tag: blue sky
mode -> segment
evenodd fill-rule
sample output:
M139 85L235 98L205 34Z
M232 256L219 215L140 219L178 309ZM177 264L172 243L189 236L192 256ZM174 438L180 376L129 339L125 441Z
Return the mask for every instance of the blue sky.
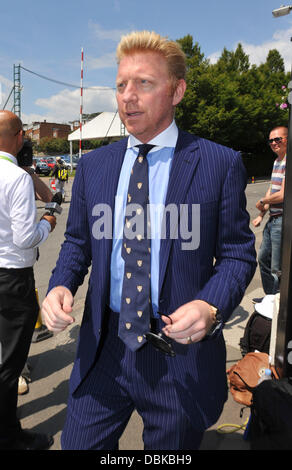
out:
M0 37L0 92L2 89L2 107L13 86L13 64L19 64L32 71L53 79L78 86L76 88L55 84L21 69L22 97L22 118L25 123L45 119L56 122L66 122L79 118L80 96L80 66L81 48L84 47L84 76L83 85L94 89L84 90L83 113L115 110L114 88L116 71L115 50L121 35L130 31L146 29L155 31L174 40L189 34L198 42L204 55L214 61L219 57L224 47L233 51L240 41L249 55L251 63L259 64L265 60L269 50L276 47L282 55L288 71L292 62L292 12L288 16L275 19L272 15L272 10L281 6L283 0L148 0L144 2L136 0L54 0L46 1L28 0L24 1L15 0L11 2L1 2L0 9L1 32ZM6 109L11 109L14 102L10 100Z

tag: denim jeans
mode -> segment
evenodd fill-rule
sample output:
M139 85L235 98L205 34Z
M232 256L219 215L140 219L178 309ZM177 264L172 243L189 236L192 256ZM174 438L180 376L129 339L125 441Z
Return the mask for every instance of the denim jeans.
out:
M263 238L258 255L258 259L262 282L263 288L266 295L271 295L276 294L279 288L279 280L277 274L281 269L282 222L282 216L278 217L271 217L266 224L263 233Z

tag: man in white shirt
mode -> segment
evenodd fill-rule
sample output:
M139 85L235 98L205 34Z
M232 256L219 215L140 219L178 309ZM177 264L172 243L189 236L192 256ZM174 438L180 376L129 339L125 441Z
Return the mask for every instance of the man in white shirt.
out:
M24 133L21 120L14 114L8 111L0 111L0 266L0 387L0 450L22 450L47 449L52 443L52 438L45 435L36 434L23 430L17 417L17 400L18 378L26 361L33 332L39 309L36 298L33 266L36 260L38 246L45 241L57 223L55 217L45 213L37 224L34 187L30 175L18 166L16 157L23 145Z

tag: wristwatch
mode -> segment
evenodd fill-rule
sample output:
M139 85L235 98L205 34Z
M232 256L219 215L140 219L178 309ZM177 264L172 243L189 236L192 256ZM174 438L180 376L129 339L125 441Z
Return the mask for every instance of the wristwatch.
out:
M207 331L206 337L209 337L215 334L220 328L222 324L222 318L220 313L217 307L216 307L211 304L209 304L210 308L210 310L213 316L213 320L214 320L212 325L208 332Z

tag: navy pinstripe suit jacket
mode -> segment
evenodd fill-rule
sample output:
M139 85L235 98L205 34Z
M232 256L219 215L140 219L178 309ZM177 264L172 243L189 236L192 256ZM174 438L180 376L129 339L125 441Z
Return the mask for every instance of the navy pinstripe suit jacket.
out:
M202 299L218 307L225 322L240 302L247 286L253 277L256 266L256 255L254 247L254 237L249 228L249 216L246 210L245 188L246 184L246 173L239 154L235 151L187 133L180 131L171 169L166 204L200 204L200 245L196 250L181 250L182 240L179 233L178 239L161 239L159 286L159 311L169 314L185 303L195 299ZM97 219L94 208L98 204L106 204L113 208L121 168L127 144L128 139L103 147L84 156L79 163L75 178L64 243L50 281L49 290L59 284L69 288L74 295L79 285L81 285L90 265L92 266L79 340L77 355L71 377L71 392L76 389L93 364L102 332L101 326L105 307L109 303L110 271L112 240L105 238L98 240L93 235L95 223ZM213 350L212 361L222 361L225 351L224 341L211 340L204 342L198 363L194 365L194 374L200 374L199 368L208 368L208 354ZM225 365L215 363L209 385L217 390L222 386L226 395L226 378L222 372ZM217 369L221 371L220 376L215 374ZM217 355L216 348L222 348Z

